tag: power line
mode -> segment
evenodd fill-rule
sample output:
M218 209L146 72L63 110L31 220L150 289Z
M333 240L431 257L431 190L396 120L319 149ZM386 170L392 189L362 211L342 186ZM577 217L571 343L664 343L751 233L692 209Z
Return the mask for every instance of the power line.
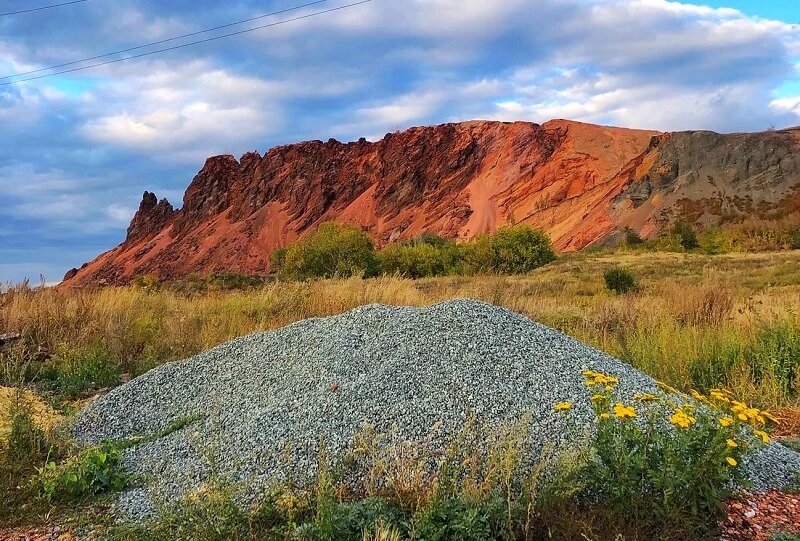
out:
M56 4L48 5L38 7L15 11L10 12L0 13L0 16L5 16L21 14L44 10L69 5L80 3L88 1L89 0L74 0L70 1Z
M69 73L120 62L169 51L179 49L198 44L210 42L220 39L271 27L345 9L372 2L374 0L362 0L352 3L276 22L251 28L225 34L170 47L138 54L123 58L110 60L86 66L59 71L53 73L26 78L14 81L0 83L0 86L5 86L17 83L40 79L63 74Z
M170 42L246 23L312 6L330 1L328 0L317 0L311 2L277 11L234 22L229 23L206 29L157 41L152 42L137 46L98 55L78 60L24 72L17 73L12 75L0 76L0 79L6 79L24 76L60 68L99 59Z

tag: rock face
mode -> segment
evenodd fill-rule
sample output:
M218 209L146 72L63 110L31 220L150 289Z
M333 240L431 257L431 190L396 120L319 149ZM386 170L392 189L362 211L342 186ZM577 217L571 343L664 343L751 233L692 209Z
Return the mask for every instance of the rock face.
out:
M229 155L209 158L187 188L180 211L147 191L128 231L126 241L64 278L67 285L126 282L137 274L152 273L164 279L219 270L252 273L268 272L270 252L291 242L324 221L335 219L363 226L379 245L429 232L460 240L513 223L527 223L547 230L559 250L575 250L611 239L627 226L647 237L656 234L678 217L706 225L735 221L753 215L772 220L800 210L800 129L727 135L704 132L667 133L607 127L557 120L543 124L476 121L419 128L388 134L378 142L311 141L272 148L263 157L255 151L236 159Z

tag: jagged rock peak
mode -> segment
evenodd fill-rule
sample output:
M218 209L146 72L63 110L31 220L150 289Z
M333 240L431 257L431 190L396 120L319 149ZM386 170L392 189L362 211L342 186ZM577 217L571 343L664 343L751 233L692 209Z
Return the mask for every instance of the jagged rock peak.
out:
M176 212L171 204L164 198L159 201L153 192L145 191L138 209L131 222L127 230L126 243L143 237L150 236L162 229L173 216Z

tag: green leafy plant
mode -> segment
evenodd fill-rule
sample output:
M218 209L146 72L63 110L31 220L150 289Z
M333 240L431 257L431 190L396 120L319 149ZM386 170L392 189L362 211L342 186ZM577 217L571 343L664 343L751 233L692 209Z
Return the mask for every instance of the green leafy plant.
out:
M587 487L585 498L607 509L610 516L621 524L636 524L639 531L648 531L655 536L668 532L675 538L693 538L705 536L714 529L722 515L720 502L731 494L732 486L744 478L740 470L741 457L749 448L769 439L760 428L767 422L768 414L734 400L728 391L713 389L709 397L693 391L694 401L665 386L668 394L639 393L630 404L615 401L613 392L619 381L615 377L593 371L585 371L584 375L598 419L598 427L585 468L579 472ZM568 412L572 404L564 402L555 406L557 410Z
M632 271L619 267L615 267L608 270L604 273L604 279L606 288L618 294L624 294L637 290L638 286L636 278Z
M104 443L99 446L85 449L76 455L59 464L50 460L37 469L38 475L32 480L40 497L47 501L74 501L105 492L117 492L122 490L132 481L131 476L124 471L122 463L122 451L111 443Z

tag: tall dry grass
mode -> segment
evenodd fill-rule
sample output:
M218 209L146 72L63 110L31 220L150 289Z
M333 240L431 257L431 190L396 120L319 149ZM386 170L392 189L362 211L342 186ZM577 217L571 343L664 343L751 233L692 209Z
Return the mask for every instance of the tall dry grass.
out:
M57 354L68 349L73 358L84 349L100 343L122 373L136 374L165 361L183 358L235 337L256 331L276 328L307 317L333 315L367 303L423 306L451 298L472 298L498 304L527 315L627 361L678 388L728 386L746 400L764 408L798 404L796 382L785 382L769 371L774 356L787 358L787 363L800 363L800 345L795 349L793 329L800 329L800 254L792 251L770 254L732 254L713 256L662 253L584 254L568 256L529 275L515 277L493 276L455 277L415 280L390 277L269 284L256 290L189 294L170 289L152 290L131 287L90 290L12 290L0 296L0 331L23 331L28 350L43 348ZM603 289L603 271L618 264L634 270L643 288L637 293L619 297ZM6 355L0 366L0 378L8 378L16 360ZM761 343L768 343L772 351L760 351Z

